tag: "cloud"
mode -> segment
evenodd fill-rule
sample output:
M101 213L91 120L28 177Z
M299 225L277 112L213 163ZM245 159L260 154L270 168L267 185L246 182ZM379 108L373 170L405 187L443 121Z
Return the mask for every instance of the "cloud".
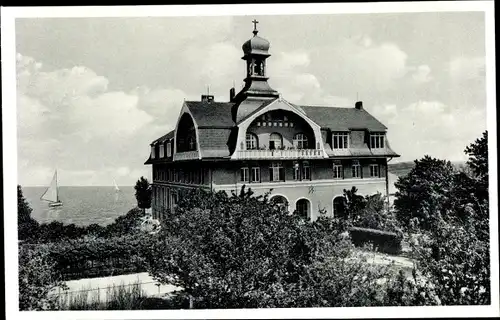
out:
M328 90L331 94L343 96L355 96L356 92L364 92L367 96L369 92L380 92L385 91L391 88L402 78L408 73L407 59L408 55L395 44L388 42L377 43L368 36L357 37L340 39L338 43L334 46L326 46L315 50L321 53L321 58L312 59L314 73L319 76L323 83L328 86Z
M430 67L427 65L421 65L416 68L416 69L412 75L413 80L418 83L424 83L428 82L432 80L431 71Z
M388 126L388 137L392 148L401 155L401 161L409 161L420 158L427 154L438 158L456 161L467 160L463 150L468 145L486 129L485 111L481 110L462 108L453 108L439 101L419 101L410 104L401 106L393 105L378 105L369 110L374 116ZM408 148L409 143L412 147Z
M91 176L91 172L102 169L106 166L134 163L141 167L147 154L147 144L159 130L147 131L148 127L159 114L158 105L154 104L164 92L152 90L135 91L128 93L121 91L108 91L108 80L86 67L78 66L72 68L43 71L41 63L32 58L17 54L17 108L18 132L19 178L21 182L28 181L33 184L46 184L47 173L57 168L68 175L63 179L70 185L75 181L102 184L101 178ZM168 119L168 112L164 112L164 118Z
M153 121L161 125L174 126L184 100L190 98L184 91L175 88L163 89L153 89L143 86L133 90L133 94L137 95L139 100L137 105L138 109L142 110L153 117Z
M479 77L484 77L485 73L485 61L484 57L458 57L453 59L449 62L448 69L450 77L455 81L459 82L463 81L467 81L475 79Z
M314 104L336 106L340 105L342 106L346 103L346 99L344 98L329 94L323 90L319 79L313 74L307 71L311 61L310 55L302 51L292 51L290 52L278 52L276 61L269 63L268 70L268 74L270 78L269 82L273 88L281 93L285 99L293 103L307 104L312 105Z

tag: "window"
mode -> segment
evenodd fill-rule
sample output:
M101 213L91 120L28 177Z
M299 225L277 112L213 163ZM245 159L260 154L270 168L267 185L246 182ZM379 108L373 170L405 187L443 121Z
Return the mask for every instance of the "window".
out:
M251 170L251 182L260 182L260 167L252 167Z
M151 157L152 159L156 158L155 147L155 145L152 145L151 148Z
M333 149L347 149L349 144L349 133L345 132L341 132L337 133L333 133L332 138Z
M333 178L336 179L342 179L343 177L343 167L341 163L334 163L333 166Z
M335 197L333 201L333 211L334 217L336 217L347 218L346 213L347 202L345 197L343 196L337 196L339 197Z
M309 204L310 206L309 200L305 199L301 199L297 201L296 206L296 211L299 216L305 219L309 218Z
M385 134L383 133L374 133L370 134L370 147L373 148L384 148L384 140Z
M253 74L256 75L263 76L264 74L264 65L263 61L256 60L253 64Z
M296 180L300 180L300 166L299 162L295 161L297 162L294 162L293 173L293 179Z
M272 133L270 136L269 149L271 150L278 149L282 148L282 136L278 133Z
M302 133L299 133L295 135L293 141L294 147L296 147L298 149L307 149L308 147L308 139L306 135Z
M286 211L288 211L288 202L285 197L284 197L280 195L274 195L270 200L271 203L275 205L277 209L280 208Z
M248 182L249 180L249 169L248 167L244 167L240 169L240 181L243 182Z
M380 168L378 164L370 164L370 176L373 177L380 177Z
M285 181L285 172L281 162L272 162L270 168L270 181Z
M159 149L159 156L160 158L164 158L165 154L164 149L164 144L162 144L164 143L160 144Z
M252 133L247 133L246 136L246 149L249 150L257 149L258 147L258 140L256 135Z
M360 178L361 176L361 167L359 161L355 160L354 160L352 164L352 177L355 178Z
M171 147L171 142L168 142L167 145L167 157L171 157L171 150L172 152Z
M311 179L310 172L310 167L308 162L303 162L302 167L302 179L305 180L309 180Z

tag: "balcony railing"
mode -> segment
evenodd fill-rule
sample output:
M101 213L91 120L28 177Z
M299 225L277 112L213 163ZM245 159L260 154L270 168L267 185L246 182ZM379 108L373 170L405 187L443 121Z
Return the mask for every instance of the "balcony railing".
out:
M243 150L237 151L237 158L240 159L319 159L324 157L322 150L316 149L294 149L292 150Z
M188 151L184 152L178 152L174 154L173 159L174 161L183 160L187 160L198 159L199 157L199 151Z

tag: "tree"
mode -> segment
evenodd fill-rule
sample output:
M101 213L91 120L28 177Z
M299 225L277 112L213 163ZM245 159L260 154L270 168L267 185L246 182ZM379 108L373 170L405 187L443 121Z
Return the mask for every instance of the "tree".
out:
M174 213L166 211L166 222L145 254L149 262L149 272L156 280L184 288L185 292L196 300L195 307L208 308L295 307L377 305L375 297L381 287L374 281L381 276L378 271L368 268L362 260L352 259L352 243L340 233L334 220L324 217L314 222L307 221L270 203L266 196L254 197L249 189L229 197L225 192L209 192L201 190L194 190L182 196Z
M469 156L468 164L473 172L472 177L463 171L454 173L448 184L452 186L444 198L442 193L440 198L441 204L434 208L435 220L427 229L421 230L422 233L413 244L413 249L412 253L417 262L417 269L419 276L415 276L415 283L400 281L390 287L389 291L395 301L397 296L402 304L430 304L434 300L443 305L469 305L474 304L483 305L490 304L491 300L490 276L491 272L489 234L489 205L487 159L487 132L464 150ZM436 175L420 175L429 177ZM434 299L429 298L434 295Z
M468 146L466 148L464 152L470 156L467 162L468 165L472 170L475 174L477 178L481 179L487 182L488 180L488 132L484 131L481 138L476 139L475 142Z
M444 207L447 203L446 199L453 186L453 181L454 169L452 165L449 161L441 160L426 156L419 160L415 160L415 166L407 175L399 178L395 185L398 189L394 203L396 211L396 215L402 226L409 229L412 221L417 222L422 229L429 229L436 220L439 213L443 215L446 211Z
M144 210L151 207L152 197L152 190L151 186L146 178L142 177L136 182L135 189L135 196L137 200L137 203L138 207Z
M24 197L22 190L22 188L19 184L17 187L18 205L18 240L26 240L35 237L38 231L39 223L31 217L32 209Z

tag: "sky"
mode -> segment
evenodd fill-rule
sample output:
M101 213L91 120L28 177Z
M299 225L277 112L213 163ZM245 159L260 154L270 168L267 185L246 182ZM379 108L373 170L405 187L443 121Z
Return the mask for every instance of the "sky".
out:
M402 157L391 162L410 161L427 155L453 161L467 160L463 150L486 130L485 39L484 12L424 12L412 13L260 16L97 18L25 18L16 20L18 179L22 186L47 185L57 168L60 185L112 185L114 178L119 185L133 185L140 176L151 177L151 167L144 164L150 153L149 142L173 129L184 100L198 100L209 89L217 101L227 101L234 82L237 92L242 86L245 70L241 45L252 36L252 19L258 19L259 35L271 42L267 69L270 85L281 93L284 99L296 104L353 107L356 100L362 100L365 109L387 126L390 146Z

